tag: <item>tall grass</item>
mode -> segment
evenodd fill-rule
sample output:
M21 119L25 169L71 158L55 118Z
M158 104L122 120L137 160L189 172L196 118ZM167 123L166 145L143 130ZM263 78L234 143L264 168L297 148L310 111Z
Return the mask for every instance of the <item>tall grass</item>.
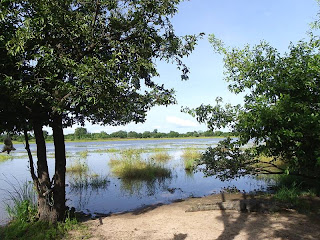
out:
M6 162L4 161L12 160L13 159L12 155L6 154L0 154L0 162Z
M113 160L111 164L111 169L112 173L118 177L125 179L138 180L147 180L145 181L151 180L155 178L163 178L170 177L171 175L171 171L160 164L157 163L151 160L147 161L139 160L129 161L131 160Z
M164 162L164 163L170 160L171 158L172 157L168 154L169 153L164 151L160 151L158 152L157 152L151 155L150 158L151 159L152 159L158 162Z
M74 161L66 168L66 172L72 174L76 174L78 175L87 173L89 169L89 167L86 161L79 159L78 159Z
M28 222L36 220L37 210L37 200L35 191L34 191L32 182L26 181L22 184L17 181L17 185L12 184L8 181L5 181L10 185L11 189L9 190L4 190L7 196L7 199L5 204L7 213L11 220L17 220L23 222Z
M114 156L109 160L109 165L113 174L118 177L123 179L138 180L151 180L157 178L163 178L171 176L171 171L163 166L164 165L153 160L143 161L141 157L142 149L127 149L121 152L120 157Z
M181 155L184 160L184 162L185 170L189 171L193 171L195 168L195 161L201 157L201 152L198 150L194 148L186 148L185 150L184 148L182 155Z
M277 175L269 177L273 180L275 185L274 190L273 198L278 201L286 203L291 205L291 207L303 212L316 212L320 213L320 207L318 203L311 200L316 196L320 196L320 184L319 180L308 179L301 177L288 175L282 174L284 175Z
M88 150L84 150L86 151L81 151L79 154L81 159L86 159L88 155Z
M31 239L35 240L52 239L62 239L67 232L75 228L79 228L81 226L77 224L77 220L73 218L67 217L65 221L56 224L40 221L37 218L37 198L32 182L27 181L20 183L16 180L17 184L12 183L7 180L6 181L12 189L2 190L7 196L6 204L5 202L7 212L11 220L9 224L0 228L0 239L5 240L18 239L27 240Z

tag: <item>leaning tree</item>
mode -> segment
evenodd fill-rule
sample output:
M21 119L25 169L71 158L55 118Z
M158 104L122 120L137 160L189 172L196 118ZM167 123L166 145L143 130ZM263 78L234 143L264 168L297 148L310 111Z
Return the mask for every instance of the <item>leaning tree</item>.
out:
M320 166L320 77L320 39L315 36L311 36L309 41L301 41L296 44L291 44L287 53L281 54L266 42L262 42L254 47L247 46L241 49L225 47L222 41L211 35L210 40L215 50L224 56L226 80L229 84L230 92L244 95L244 104L235 106L229 104L222 106L222 99L218 98L215 106L209 105L202 105L195 109L185 109L185 111L197 117L198 121L206 123L210 129L227 128L231 129L235 139L227 139L219 143L217 147L208 149L198 163L207 175L215 175L224 180L249 174L286 174L319 180Z
M139 0L95 0L91 1L67 0L63 1L15 0L1 1L0 12L0 29L9 27L10 31L0 31L1 50L6 54L1 55L1 94L6 98L7 104L1 104L0 112L2 116L0 125L2 131L25 131L32 129L35 136L37 148L37 164L35 172L31 154L29 154L31 175L38 193L38 210L40 219L55 222L64 218L66 208L65 185L66 160L63 128L78 123L83 124L87 121L100 124L119 125L131 122L143 122L149 109L156 105L167 105L175 102L173 89L168 89L162 84L154 81L154 77L158 76L155 62L161 60L176 64L182 72L181 79L187 79L188 69L182 62L182 58L189 55L196 43L197 36L191 35L180 37L176 35L170 20L177 11L177 7L181 0L163 0L159 1ZM44 126L50 126L53 131L55 154L55 169L53 177L49 175L46 152L46 145L42 130ZM13 66L17 70L7 72Z

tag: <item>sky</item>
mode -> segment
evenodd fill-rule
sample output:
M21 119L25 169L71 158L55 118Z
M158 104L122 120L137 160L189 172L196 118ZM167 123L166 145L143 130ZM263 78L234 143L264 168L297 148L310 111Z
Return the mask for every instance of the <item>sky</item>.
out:
M238 104L242 102L242 98L230 93L227 88L228 84L224 81L222 56L214 53L208 39L208 34L214 34L228 46L235 47L242 47L247 44L254 45L264 39L283 53L287 50L290 42L295 43L300 40L307 38L307 32L310 28L309 24L316 19L319 8L316 0L191 0L180 3L178 13L171 19L177 35L196 34L202 32L206 34L200 41L190 56L184 60L191 72L188 81L181 81L181 73L174 64L158 62L157 66L160 76L154 81L163 83L167 88L174 88L176 92L176 97L178 104L166 107L162 106L157 106L149 110L145 123L136 124L132 123L118 127L94 125L87 122L85 126L90 133L105 131L109 134L120 130L142 132L156 129L160 132L176 131L182 133L190 131L207 131L205 124L200 125L193 117L181 112L181 107L197 107L203 104L214 104L216 97L221 96L226 103ZM65 134L72 133L79 126L75 125L64 130Z

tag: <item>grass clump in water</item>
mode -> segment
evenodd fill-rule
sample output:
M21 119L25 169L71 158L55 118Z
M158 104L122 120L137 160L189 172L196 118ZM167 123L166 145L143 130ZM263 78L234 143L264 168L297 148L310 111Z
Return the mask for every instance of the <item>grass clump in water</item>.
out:
M132 180L144 180L148 181L152 180L156 178L162 178L171 177L171 173L170 169L165 168L164 166L154 161L150 160L146 162L141 159L134 158L132 159L116 159L110 160L110 164L111 170L115 176L119 177L123 179Z
M194 148L187 148L183 150L182 157L184 160L184 162L185 170L189 171L193 171L195 168L195 164L196 160L200 158L201 156L201 152L198 150Z
M5 154L6 155L2 154L0 156L0 162L4 162L8 160L12 160L13 157L11 155Z
M86 151L81 151L79 154L81 159L86 159L88 155L88 150L84 150Z
M171 156L167 153L169 152L159 151L161 152L157 152L151 155L150 158L158 162L166 162L170 160L171 158Z
M83 174L88 172L89 168L88 164L87 163L87 162L80 160L82 159L77 159L77 160L73 162L66 168L66 172L72 174L79 174L77 175Z

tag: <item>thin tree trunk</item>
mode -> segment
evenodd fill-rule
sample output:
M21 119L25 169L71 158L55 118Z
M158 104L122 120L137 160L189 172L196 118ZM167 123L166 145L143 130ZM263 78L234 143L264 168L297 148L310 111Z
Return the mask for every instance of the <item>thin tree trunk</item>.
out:
M39 184L40 185L38 178L35 173L34 168L34 163L32 154L30 148L29 140L28 135L28 133L26 129L24 129L24 133L25 141L26 143L25 148L28 154L29 160L29 166L32 179L38 195L40 194Z
M43 133L42 125L35 121L33 124L33 128L35 136L37 148L37 172L39 185L38 204L38 213L39 219L44 221L55 222L55 217L52 213L50 204L51 200L51 186L48 168L46 150L46 145Z
M55 150L55 164L54 187L53 195L54 199L54 210L57 216L57 220L60 221L64 220L65 216L66 206L65 181L66 169L66 163L65 144L62 123L62 118L60 115L56 115L53 117L53 121L52 125L54 142Z

